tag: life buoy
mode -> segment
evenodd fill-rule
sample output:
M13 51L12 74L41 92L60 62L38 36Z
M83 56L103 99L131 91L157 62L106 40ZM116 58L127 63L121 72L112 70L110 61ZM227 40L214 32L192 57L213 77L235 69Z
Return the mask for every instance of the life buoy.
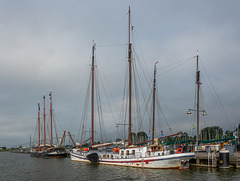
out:
M182 148L178 148L177 151L178 154L183 152L183 149Z

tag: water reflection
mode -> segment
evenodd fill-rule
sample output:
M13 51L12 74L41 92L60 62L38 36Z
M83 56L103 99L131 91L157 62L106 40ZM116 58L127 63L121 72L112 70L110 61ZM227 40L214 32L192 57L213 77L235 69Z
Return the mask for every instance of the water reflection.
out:
M90 164L78 162L72 162L69 158L61 159L48 159L34 158L24 154L6 153L0 152L0 180L21 180L68 180L105 180L109 181L114 180L160 180L162 181L167 180L174 180L178 181L183 180L206 180L204 181L213 180L215 181L220 180L239 180L240 173L240 169L231 168L227 169L193 167L187 170L169 169L146 169L125 167L104 165Z

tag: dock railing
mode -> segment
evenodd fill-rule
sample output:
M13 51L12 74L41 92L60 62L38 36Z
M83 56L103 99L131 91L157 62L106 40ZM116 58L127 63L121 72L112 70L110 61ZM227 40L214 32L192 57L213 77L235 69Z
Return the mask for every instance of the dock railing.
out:
M216 154L213 152L209 152L208 155L208 166L215 167L216 165Z

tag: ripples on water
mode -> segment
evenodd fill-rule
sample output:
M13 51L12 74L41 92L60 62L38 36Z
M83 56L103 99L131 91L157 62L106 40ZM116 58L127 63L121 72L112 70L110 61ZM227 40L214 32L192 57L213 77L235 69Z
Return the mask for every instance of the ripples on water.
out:
M0 152L0 181L18 181L45 180L58 181L62 180L66 181L75 180L90 180L88 181L97 180L108 180L106 181L115 180L159 180L163 181L166 180L170 181L174 180L178 181L183 180L203 180L207 181L212 180L216 181L219 180L240 180L240 169L234 169L236 168L228 169L204 168L195 167L187 170L169 169L145 169L124 167L103 165L96 165L71 161L70 158L60 159L49 159L33 158L28 155L24 154L11 153L5 152Z

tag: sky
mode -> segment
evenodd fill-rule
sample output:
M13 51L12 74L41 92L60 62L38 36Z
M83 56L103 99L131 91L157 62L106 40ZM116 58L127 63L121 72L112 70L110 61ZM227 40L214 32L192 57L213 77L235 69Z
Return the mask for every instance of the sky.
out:
M233 130L240 121L240 87L239 80L240 35L239 11L240 5L239 0L204 0L200 1L192 0L171 1L161 0L152 0L148 1L138 0L92 0L88 1L76 0L51 0L34 1L28 0L0 0L0 146L10 147L28 143L31 136L33 140L37 118L37 106L38 100L42 104L42 97L44 93L48 99L49 92L53 91L53 101L54 113L61 130L68 130L74 135L78 134L84 103L85 93L82 88L86 85L86 75L90 68L91 50L94 41L96 45L97 68L103 72L104 81L110 93L109 100L116 121L112 120L110 111L103 111L105 130L108 140L116 136L116 125L120 109L119 103L122 98L127 61L126 56L126 46L121 46L128 42L127 25L128 18L127 14L129 6L131 7L133 31L140 56L143 60L147 75L152 77L154 64L157 60L157 83L160 100L166 119L174 132L183 131L191 135L196 134L192 127L196 122L194 117L186 114L187 110L194 106L196 60L193 56L199 55L199 62L200 70L203 75L201 88L203 100L201 106L208 114L200 123L201 128L208 126L219 126L226 130ZM169 134L168 127L164 119L159 130L164 130L164 134ZM149 128L145 122L142 129L148 133ZM177 66L176 62L182 62L181 66ZM103 46L105 45L120 45L118 46ZM49 100L45 103L49 105Z

